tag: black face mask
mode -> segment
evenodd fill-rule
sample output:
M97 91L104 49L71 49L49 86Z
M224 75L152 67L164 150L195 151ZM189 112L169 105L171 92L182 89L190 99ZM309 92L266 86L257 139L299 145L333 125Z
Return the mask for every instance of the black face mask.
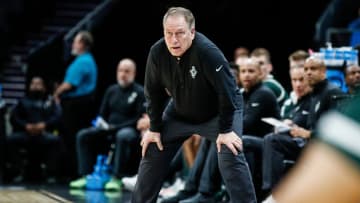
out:
M45 94L45 92L40 90L30 90L28 94L30 98L36 99L40 99L44 98Z

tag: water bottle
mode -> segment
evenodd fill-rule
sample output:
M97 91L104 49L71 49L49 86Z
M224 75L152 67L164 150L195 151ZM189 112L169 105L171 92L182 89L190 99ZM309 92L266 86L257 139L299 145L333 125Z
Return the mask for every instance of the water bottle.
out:
M320 53L323 53L324 58L324 62L326 66L333 66L334 64L335 57L335 53L333 49L331 48L321 48L320 51Z
M343 65L344 59L344 51L338 48L334 50L334 61L333 65L338 67Z
M359 65L359 61L358 57L359 55L358 54L359 50L355 49L353 49L352 52L352 63L355 65Z
M109 166L106 165L107 156L105 155L98 155L96 164L95 164L93 173L86 176L86 189L93 190L103 190L105 185L110 179L111 178L110 175L109 170L110 170Z
M94 127L101 128L106 130L110 128L109 124L100 116L97 116L92 122L92 124Z

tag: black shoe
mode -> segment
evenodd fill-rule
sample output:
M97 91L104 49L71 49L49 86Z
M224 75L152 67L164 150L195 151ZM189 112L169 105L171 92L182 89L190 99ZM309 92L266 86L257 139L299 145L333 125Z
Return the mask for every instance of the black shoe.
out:
M197 194L187 199L185 199L178 202L181 203L216 203L216 201L214 197L212 196L208 196L201 193L197 193Z
M193 192L181 190L182 191L180 191L174 196L161 200L161 203L178 203L180 201L188 198L191 197L197 193L195 192Z

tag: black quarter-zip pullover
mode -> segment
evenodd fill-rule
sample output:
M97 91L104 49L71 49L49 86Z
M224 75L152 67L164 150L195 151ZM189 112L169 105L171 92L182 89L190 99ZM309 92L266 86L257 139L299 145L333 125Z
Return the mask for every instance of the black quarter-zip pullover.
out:
M255 136L262 137L269 133L273 130L272 126L260 120L265 117L269 117L280 118L280 112L277 100L275 94L267 87L261 82L257 83L259 84L255 84L247 93L243 88L244 106L244 122L243 120L244 128L244 134Z
M337 107L337 102L335 98L335 96L341 96L345 94L346 93L342 92L340 88L339 88L335 85L331 83L326 79L314 85L311 95L310 111L310 115L308 116L307 125L312 130L314 130L319 119L324 113L332 109L336 109Z
M163 37L151 47L147 61L145 79L145 94L148 105L147 111L151 121L151 125L150 129L155 132L160 132L163 112L168 100L168 95L165 90L166 89L172 98L170 110L176 117L186 122L197 124L198 123L205 122L219 115L219 128L220 133L224 133L232 131L232 122L235 109L241 109L242 99L241 94L235 83L235 80L230 70L229 64L223 54L216 45L203 35L197 32L190 48L179 58L172 56L168 50Z
M145 111L145 104L144 91L142 86L135 82L127 87L122 87L118 84L114 84L109 87L108 88L105 93L103 99L100 109L100 115L111 125L116 128L131 127L136 127L137 122Z

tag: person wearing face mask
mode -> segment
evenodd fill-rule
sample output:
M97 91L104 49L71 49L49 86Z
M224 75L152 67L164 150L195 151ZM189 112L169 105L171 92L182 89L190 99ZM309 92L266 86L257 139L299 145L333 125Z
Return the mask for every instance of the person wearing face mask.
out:
M84 188L86 185L86 175L92 172L96 159L96 155L101 153L103 154L107 152L111 142L115 141L115 146L113 166L113 178L105 185L105 189L112 190L120 190L120 183L119 179L126 176L135 174L137 170L129 171L130 160L136 152L140 152L140 148L138 144L140 137L140 133L136 129L137 122L145 112L145 101L143 87L139 84L135 82L136 68L136 64L132 59L124 58L119 63L117 69L117 83L109 87L106 91L101 104L99 115L109 126L96 126L80 130L77 134L76 139L76 146L78 161L78 173L82 177L69 183L71 188ZM130 163L136 163L133 158Z
M40 169L40 165L39 161L45 161L47 165L49 180L56 178L57 172L57 163L59 160L57 156L60 148L60 136L55 136L53 132L58 129L61 116L61 108L47 93L46 87L43 78L35 76L31 80L31 81L27 96L21 99L18 103L12 110L10 116L10 121L12 125L14 133L7 137L7 145L10 156L18 157L17 150L13 150L19 148L24 148L27 150L29 157L29 162L33 166L37 165L37 168L32 168L38 171L31 171L29 174L39 174Z

